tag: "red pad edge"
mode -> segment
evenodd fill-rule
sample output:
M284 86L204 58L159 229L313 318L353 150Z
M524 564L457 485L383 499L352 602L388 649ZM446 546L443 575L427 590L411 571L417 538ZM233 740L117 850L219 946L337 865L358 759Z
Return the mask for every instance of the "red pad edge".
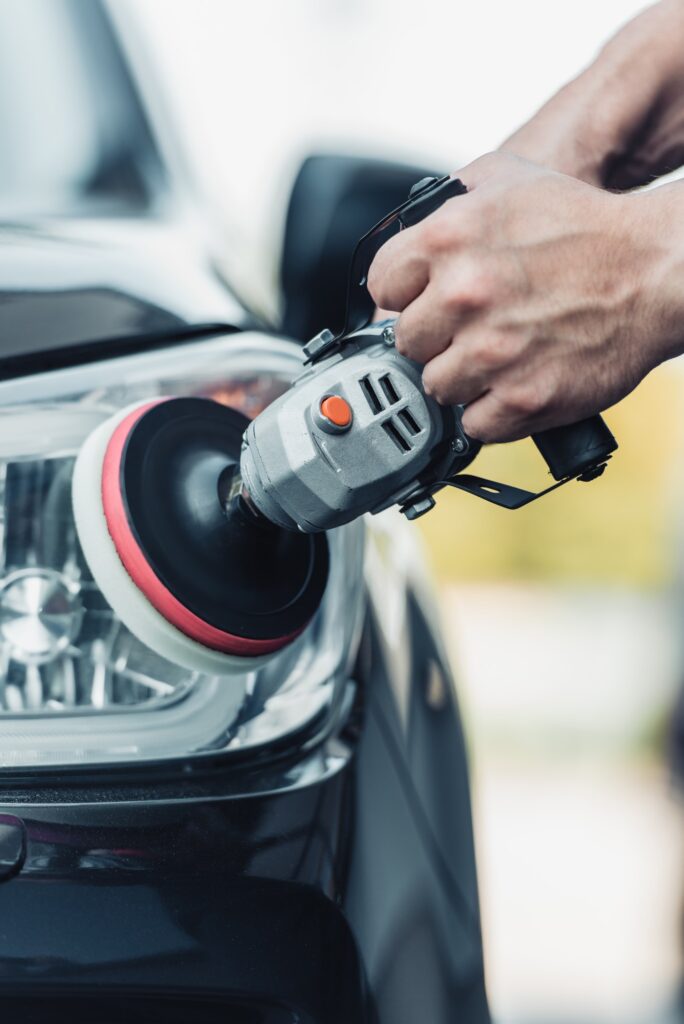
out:
M102 504L108 530L122 564L134 583L156 610L172 625L185 635L206 647L223 653L246 657L255 657L276 652L296 638L306 626L285 636L263 640L240 637L219 629L207 623L184 606L165 586L148 564L130 527L120 489L120 468L126 441L135 424L147 411L166 399L160 399L135 409L118 424L109 441L103 462L101 488Z

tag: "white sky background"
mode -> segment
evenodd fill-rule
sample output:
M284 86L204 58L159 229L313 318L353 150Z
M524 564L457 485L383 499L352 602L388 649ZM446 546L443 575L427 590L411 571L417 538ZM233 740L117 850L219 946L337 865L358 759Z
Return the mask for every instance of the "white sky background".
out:
M261 275L273 248L273 218L277 223L297 160L308 152L322 148L403 158L450 170L494 147L554 90L589 61L606 38L644 4L638 0L514 0L429 0L425 3L390 0L123 0L140 26L203 189L218 199L242 238L241 257Z

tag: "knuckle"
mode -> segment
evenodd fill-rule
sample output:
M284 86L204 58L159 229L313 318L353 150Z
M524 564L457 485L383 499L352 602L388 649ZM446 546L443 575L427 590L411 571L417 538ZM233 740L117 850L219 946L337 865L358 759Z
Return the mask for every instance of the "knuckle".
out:
M510 412L515 416L525 418L537 416L547 411L552 401L553 391L549 383L543 380L537 380L518 387L507 396L507 405Z
M474 261L462 265L455 280L451 281L445 289L443 296L443 302L448 311L452 313L458 313L462 311L475 311L487 308L494 302L497 289L496 276L486 267Z
M408 337L407 336L406 327L401 327L398 323L395 329L395 348L402 356L409 357L411 353L411 345Z
M497 442L500 438L495 426L484 420L480 421L476 420L467 426L467 433L481 442L485 444L492 444Z
M367 280L367 288L376 305L383 309L385 296L384 283L384 277L381 264L378 263L378 257L376 257L369 270Z
M457 316L465 310L469 308L469 296L466 290L453 283L444 289L440 298L440 304L447 314L451 317Z
M506 334L488 333L482 340L475 344L473 356L479 366L485 371L495 371L501 369L510 363L512 356L510 339Z
M441 402L441 388L439 387L439 383L430 372L425 371L423 375L423 386L425 393L436 401Z
M498 278L495 272L482 261L478 262L474 262L466 267L464 285L470 297L471 304L477 308L487 307L495 301L499 286Z
M505 405L508 413L513 417L524 418L532 416L539 411L539 406L537 390L528 386L518 388L506 396Z
M428 217L422 224L422 240L425 247L430 253L440 253L455 246L457 227L453 218L448 215L447 211L441 210Z
M491 418L475 410L470 409L466 409L462 422L463 428L468 435L484 443L490 443L496 439L496 433L495 426L491 423Z
M447 390L443 378L432 369L429 363L423 371L423 386L426 393L440 404L448 404Z

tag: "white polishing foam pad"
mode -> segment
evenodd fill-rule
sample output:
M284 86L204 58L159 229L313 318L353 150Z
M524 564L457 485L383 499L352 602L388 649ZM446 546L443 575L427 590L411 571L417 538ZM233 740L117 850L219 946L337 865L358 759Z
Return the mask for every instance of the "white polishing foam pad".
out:
M212 649L189 637L173 625L154 607L132 579L123 564L110 534L103 506L102 485L103 466L109 443L116 428L134 412L150 406L151 402L147 401L126 408L102 423L86 439L76 459L72 483L72 503L77 532L84 555L95 582L117 616L134 636L162 657L192 671L215 675L233 675L246 673L268 660L273 655L239 656Z

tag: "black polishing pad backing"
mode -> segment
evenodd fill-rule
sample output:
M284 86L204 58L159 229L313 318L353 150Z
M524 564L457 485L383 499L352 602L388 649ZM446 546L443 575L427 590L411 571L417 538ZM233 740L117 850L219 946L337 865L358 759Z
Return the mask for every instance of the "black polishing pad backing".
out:
M236 501L227 510L220 498L219 481L228 469L239 465L242 436L250 420L239 412L208 399L182 398L163 401L147 410L134 425L126 441L121 462L121 492L129 524L144 557L162 583L180 603L209 625L239 637L262 640L286 636L304 627L320 604L328 577L328 547L325 535L287 531L253 515Z

